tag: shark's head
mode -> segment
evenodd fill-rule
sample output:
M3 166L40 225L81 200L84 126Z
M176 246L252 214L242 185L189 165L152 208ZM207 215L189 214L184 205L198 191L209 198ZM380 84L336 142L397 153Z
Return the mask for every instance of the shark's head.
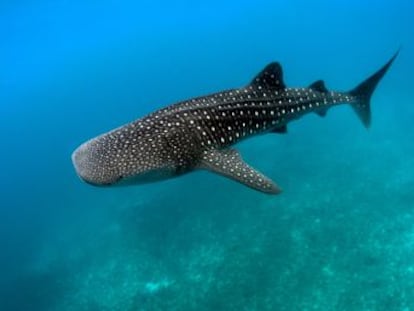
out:
M79 146L72 154L72 160L77 173L81 179L90 184L100 186L111 185L121 180L123 176L119 166L113 164L116 156L110 155L104 147L103 141L99 138L96 138L86 142Z
M128 136L126 131L122 130L118 130L97 137L86 142L79 146L72 154L72 160L77 173L81 179L90 184L97 186L107 186L115 184L132 184L148 182L165 178L171 171L163 157L162 146L159 146L154 139L139 136L135 137Z

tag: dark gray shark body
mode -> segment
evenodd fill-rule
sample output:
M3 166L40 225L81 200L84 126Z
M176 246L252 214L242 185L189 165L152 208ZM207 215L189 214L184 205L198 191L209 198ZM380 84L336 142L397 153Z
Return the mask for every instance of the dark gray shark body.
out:
M281 66L277 63L271 63L246 87L224 91L207 96L196 98L166 107L138 120L90 140L83 144L73 153L72 158L78 175L87 182L96 185L111 185L123 180L131 182L150 181L176 176L197 169L205 169L223 175L262 192L275 194L280 192L280 188L268 178L245 163L236 150L229 148L239 141L258 134L269 133L284 133L289 122L311 112L324 116L330 107L345 103L350 104L366 127L370 125L370 98L376 86L396 58L397 53L381 69L350 92L338 92L328 91L322 81L318 81L306 88L287 88L284 83Z

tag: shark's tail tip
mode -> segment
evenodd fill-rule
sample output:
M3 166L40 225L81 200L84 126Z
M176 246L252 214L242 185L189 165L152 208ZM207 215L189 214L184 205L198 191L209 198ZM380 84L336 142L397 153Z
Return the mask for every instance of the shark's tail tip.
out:
M371 115L370 102L372 95L376 88L378 84L384 76L399 54L401 49L401 46L394 54L387 63L376 72L367 79L361 83L355 88L349 92L353 96L359 100L357 102L352 104L352 107L365 127L369 128L371 124Z

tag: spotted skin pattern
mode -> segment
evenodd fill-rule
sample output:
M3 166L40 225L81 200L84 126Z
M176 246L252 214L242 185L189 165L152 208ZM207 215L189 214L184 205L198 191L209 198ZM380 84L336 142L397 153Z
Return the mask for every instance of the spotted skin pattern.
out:
M242 88L229 90L184 101L154 112L143 118L87 141L75 150L72 157L75 168L79 176L88 183L95 185L106 185L130 183L149 182L176 176L198 169L206 169L237 181L259 191L275 194L282 190L271 180L245 163L236 150L229 148L240 141L255 135L273 132L284 133L289 122L311 112L324 116L329 108L336 105L346 103L351 105L366 126L370 123L369 99L376 85L397 55L376 73L351 92L338 92L328 91L322 81L317 81L307 88L287 88L284 83L281 66L277 63L271 63L258 74L248 86Z

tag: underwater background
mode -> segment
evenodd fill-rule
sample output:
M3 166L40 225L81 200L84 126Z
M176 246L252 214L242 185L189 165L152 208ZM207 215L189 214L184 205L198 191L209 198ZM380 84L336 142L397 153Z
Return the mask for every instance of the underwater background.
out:
M413 99L414 5L411 1L304 1L113 1L18 0L0 2L0 199L0 311L40 310L143 310L236 310L240 311L303 310L413 311L414 307L414 107ZM177 101L226 89L244 86L270 61L281 61L287 86L306 86L318 79L325 79L328 89L349 90L382 66L401 45L401 53L372 98L373 124L367 132L348 106L334 107L324 119L312 114L290 124L287 135L264 135L245 141L237 146L246 161L277 182L284 190L280 196L268 196L208 172L198 172L164 182L125 188L95 188L80 181L72 168L71 153L83 141Z

